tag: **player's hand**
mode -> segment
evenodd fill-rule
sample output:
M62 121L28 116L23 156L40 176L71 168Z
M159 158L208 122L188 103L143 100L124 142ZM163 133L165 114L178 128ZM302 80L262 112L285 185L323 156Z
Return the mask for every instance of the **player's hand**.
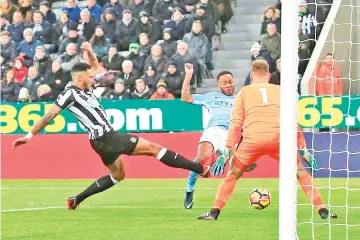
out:
M81 45L81 49L88 52L92 52L93 50L91 44L88 42L83 42Z
M306 149L301 149L300 152L305 161L309 166L310 167L311 167L314 172L317 172L319 169L318 165L318 161L315 159L314 155L313 155Z
M188 74L193 74L194 69L193 65L189 63L185 63L185 73Z
M214 163L210 170L213 176L218 176L221 174L219 173L224 174L225 162L225 156L223 155L221 155Z
M17 139L13 142L12 147L13 150L17 147L21 145L25 144L30 140L25 137L21 137Z

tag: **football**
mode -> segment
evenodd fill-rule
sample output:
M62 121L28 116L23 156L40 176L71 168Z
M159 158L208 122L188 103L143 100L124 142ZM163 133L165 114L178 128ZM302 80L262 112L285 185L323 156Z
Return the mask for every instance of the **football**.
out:
M271 201L271 197L270 193L267 189L261 188L255 188L249 195L249 201L251 206L258 210L260 210L264 209L270 205Z

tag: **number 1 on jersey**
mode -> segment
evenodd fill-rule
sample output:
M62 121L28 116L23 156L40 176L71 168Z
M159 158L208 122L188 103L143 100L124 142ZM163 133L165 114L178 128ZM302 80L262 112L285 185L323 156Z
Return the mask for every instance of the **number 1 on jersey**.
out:
M267 89L265 88L260 88L259 90L261 93L263 101L263 105L268 105L268 104Z

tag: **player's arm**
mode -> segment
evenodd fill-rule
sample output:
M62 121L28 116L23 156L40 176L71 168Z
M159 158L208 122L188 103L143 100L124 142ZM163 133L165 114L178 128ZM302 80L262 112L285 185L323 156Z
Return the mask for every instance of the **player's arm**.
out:
M48 125L62 110L63 109L58 106L59 105L53 104L51 108L49 110L42 118L38 120L27 135L19 138L14 141L12 147L14 149L18 146L24 144L26 144L32 137L38 133Z
M185 80L184 78L181 94L181 100L188 103L193 103L194 101L190 91L190 84L193 74L194 68L192 64L186 63L185 64Z
M94 75L100 73L100 68L99 63L93 49L92 48L91 44L88 42L84 42L83 44L82 42L81 48L82 50L87 52L88 56L89 65L91 66L91 70L92 70Z
M232 150L236 148L238 143L240 142L242 134L242 130L245 116L244 104L243 99L243 90L241 90L237 95L235 99L235 103L232 112L231 120L231 124L228 133L228 135L226 143L226 148L230 150Z

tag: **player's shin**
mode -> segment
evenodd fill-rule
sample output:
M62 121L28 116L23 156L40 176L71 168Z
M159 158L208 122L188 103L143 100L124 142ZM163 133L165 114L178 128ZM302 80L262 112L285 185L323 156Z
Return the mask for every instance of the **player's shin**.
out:
M235 189L237 178L235 175L227 175L221 184L218 191L214 202L213 209L217 209L222 210L227 203L231 197Z
M195 185L197 181L199 174L195 172L191 171L189 174L187 185L187 190L185 191L189 192L193 192L195 189Z
M194 162L187 159L181 155L165 148L162 148L159 152L156 157L159 160L163 163L171 167L178 168L188 169L189 170L197 173L200 174L203 172L203 168L200 163Z
M307 197L318 210L321 208L324 208L323 200L319 191L315 184L315 183L311 175L308 172L304 172L306 173L298 174L298 179L301 185L303 191Z
M106 175L98 179L82 192L80 194L76 195L76 200L77 204L81 203L83 201L87 198L95 194L99 193L108 189L117 183L119 182L110 175Z

